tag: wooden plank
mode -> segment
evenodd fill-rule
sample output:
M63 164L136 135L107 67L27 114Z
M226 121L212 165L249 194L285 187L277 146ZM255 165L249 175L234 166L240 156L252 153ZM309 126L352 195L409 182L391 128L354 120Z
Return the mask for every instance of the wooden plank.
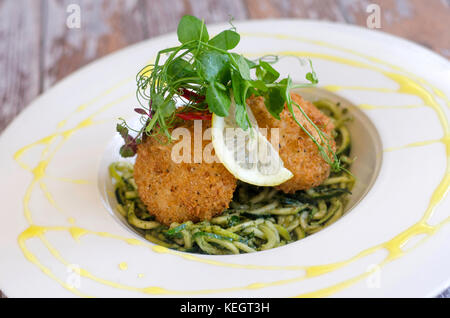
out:
M186 0L166 0L162 1L144 0L144 7L145 19L144 24L146 28L146 34L148 38L175 31L177 27L180 18L186 14L191 14L191 10L189 2Z
M0 1L0 102L0 132L4 129L15 116L30 102L39 94L39 77L40 71L39 67L40 35L40 21L41 9L38 1L30 1L22 0L20 1Z
M236 20L243 20L247 18L247 8L245 4L242 0L229 0L225 1L221 0L188 0L191 8L191 13L196 16L205 20L206 23L213 23L226 22L230 20L230 17L232 17Z
M48 0L44 2L45 18L43 46L43 88L46 89L62 78L76 70L87 63L114 51L144 39L143 14L143 3L139 0L117 0L113 1L107 0ZM81 11L81 28L67 28L66 21L69 15L66 11L69 4L79 4Z
M205 20L206 23L214 23L225 22L229 20L230 16L237 20L242 20L247 18L247 12L246 7L242 0L176 0L154 1L145 1L145 11L147 34L150 37L176 31L180 19L183 15L190 14Z
M289 7L289 0L281 0L277 1L269 0L245 0L248 9L249 17L252 19L275 18L280 18L287 14Z
M344 17L336 0L322 0L318 1L312 0L245 0L248 9L249 15L252 19L275 18L296 18L313 19L334 21L345 22Z
M448 33L450 29L450 1L446 0L382 0L360 1L339 0L339 3L348 23L366 26L368 14L366 11L368 3L374 3L379 5L381 9L381 31L400 36L418 43L429 48L450 59L450 37Z

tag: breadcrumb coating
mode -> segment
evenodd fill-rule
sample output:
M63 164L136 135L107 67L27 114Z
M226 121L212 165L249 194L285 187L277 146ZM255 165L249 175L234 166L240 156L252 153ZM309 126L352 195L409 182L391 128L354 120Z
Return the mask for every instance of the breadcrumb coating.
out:
M174 222L180 223L190 221L196 222L210 219L227 209L232 198L237 184L236 178L219 162L207 163L202 159L202 163L194 163L194 121L187 121L180 126L188 129L192 137L191 142L191 163L177 163L172 160L171 153L176 141L169 144L160 142L154 138L148 138L138 146L137 157L134 170L134 177L137 185L140 198L147 207L149 212L154 215L159 222L168 225ZM210 127L211 121L202 121L203 132ZM202 150L212 141L202 139Z
M319 152L316 144L311 139L294 120L286 105L280 116L281 121L273 117L267 110L265 106L263 97L251 97L246 101L254 114L260 128L279 128L279 154L284 163L284 166L294 174L292 178L276 188L286 193L292 193L299 190L303 190L318 186L330 175L330 166L322 157ZM333 151L335 151L335 144L331 134L334 126L330 118L325 115L310 102L305 100L299 94L292 94L292 99L298 104L321 131L330 136ZM294 113L297 120L318 140L320 140L317 132L298 108L294 107ZM268 129L268 137L270 141L270 129Z

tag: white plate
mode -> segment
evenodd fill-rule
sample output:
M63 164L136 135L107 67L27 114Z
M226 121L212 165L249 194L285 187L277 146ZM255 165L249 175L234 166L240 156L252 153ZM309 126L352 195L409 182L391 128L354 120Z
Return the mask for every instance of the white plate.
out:
M0 287L8 297L137 296L233 297L348 296L366 297L395 296L434 296L450 284L450 277L450 201L445 196L449 187L450 138L448 125L450 86L450 66L448 61L412 43L380 33L343 25L294 20L266 21L239 23L237 29L243 36L237 50L252 57L267 54L297 54L311 56L320 80L320 87L330 90L361 107L379 132L384 149L380 174L368 194L347 215L330 227L301 241L269 251L237 256L198 256L167 251L146 242L114 219L103 205L98 177L105 167L101 161L115 134L115 124L119 115L130 119L135 105L135 74L150 61L158 50L176 44L176 36L172 34L133 46L98 61L73 74L35 101L9 127L0 138L0 166L2 203L0 229ZM295 81L301 81L303 75L296 71L297 60L285 58L278 65L284 76L289 73ZM210 28L210 34L223 30L223 26Z

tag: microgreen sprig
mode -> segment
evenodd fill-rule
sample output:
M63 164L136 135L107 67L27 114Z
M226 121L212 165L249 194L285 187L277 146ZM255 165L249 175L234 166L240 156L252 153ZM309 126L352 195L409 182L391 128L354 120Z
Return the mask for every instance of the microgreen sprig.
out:
M179 118L189 118L193 116L176 116L179 112L174 105L181 100L185 105L183 112L190 111L212 113L224 117L229 115L231 100L235 102L235 116L237 124L244 130L248 129L251 125L247 112L246 101L252 95L264 97L266 107L272 116L279 120L285 103L296 122L314 142L323 158L336 170L340 169L339 161L331 146L331 139L315 125L299 105L291 100L290 89L315 86L319 81L310 60L311 71L306 74L307 83L293 85L290 77L279 80L281 74L272 67L278 60L278 56L268 56L252 61L239 54L229 51L236 47L240 41L240 36L233 25L231 29L223 31L210 39L209 34L204 21L186 14L179 22L177 33L180 45L159 51L153 64L147 66L139 72L136 79L138 88L136 95L141 107L134 110L140 114L143 125L133 138L128 133L130 128L124 121L117 125L117 129L126 142L121 151L121 156L128 157L135 155L137 146L145 136L165 135L167 142L171 142L170 130ZM318 140L299 122L294 113L294 107L297 107L316 131L320 140ZM252 69L255 75L251 76Z

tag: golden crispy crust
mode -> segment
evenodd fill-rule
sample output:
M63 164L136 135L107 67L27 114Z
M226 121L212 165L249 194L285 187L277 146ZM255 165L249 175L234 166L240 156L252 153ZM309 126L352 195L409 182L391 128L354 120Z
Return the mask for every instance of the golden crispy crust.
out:
M294 120L286 105L280 116L281 120L277 120L267 111L262 97L251 97L246 101L253 112L260 128L266 128L279 128L279 153L284 163L285 167L293 173L295 177L276 187L286 193L292 193L299 190L308 189L320 185L329 175L330 171L330 167L321 156L316 145ZM311 103L305 100L297 94L292 94L293 99L304 111L308 116L322 131L330 136L334 127L330 119L319 110ZM294 114L298 121L318 140L318 135L316 131L303 115L300 110L294 107ZM335 149L334 140L332 144L333 152ZM270 129L268 138L270 138Z
M150 213L154 215L159 222L168 225L174 222L181 223L190 220L194 222L210 219L226 209L232 199L237 181L233 175L229 173L221 163L192 163L175 163L171 158L171 151L176 142L169 144L162 144L153 138L148 138L139 146L134 171L134 175L140 197L147 207ZM193 160L194 146L193 122L189 121L180 126L189 129L192 137L191 147ZM203 121L203 131L211 126L210 121ZM203 149L211 141L203 140Z

